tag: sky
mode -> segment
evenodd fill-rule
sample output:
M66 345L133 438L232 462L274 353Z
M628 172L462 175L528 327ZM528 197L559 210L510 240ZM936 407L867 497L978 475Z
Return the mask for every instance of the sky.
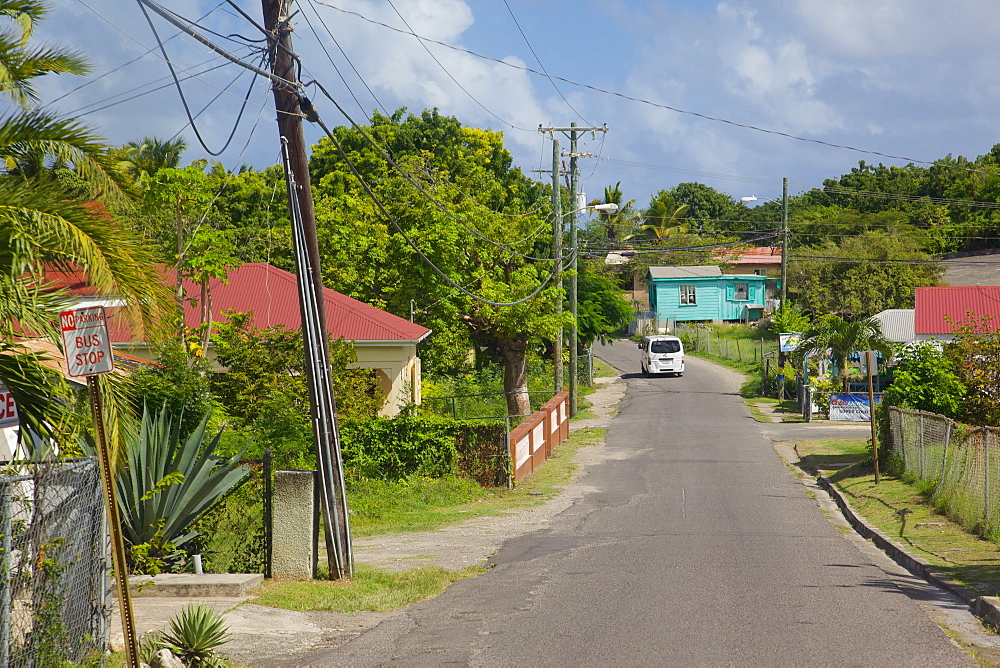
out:
M318 80L357 122L380 110L436 108L470 126L501 131L517 166L534 179L552 178L534 170L551 168L551 138L538 127L607 126L609 131L583 135L577 150L596 157L580 159L581 184L589 199L600 198L605 187L619 182L626 198L645 205L654 193L683 182L702 182L734 197L780 198L783 177L794 195L850 171L860 161L902 165L958 155L974 158L1000 142L996 129L1000 104L1000 52L994 47L1000 26L995 0L722 0L298 0L292 41L303 65L302 81ZM93 64L90 77L50 76L43 82L43 100L53 109L78 118L114 145L151 135L166 139L180 133L189 144L183 160L210 158L233 170L243 163L260 169L279 161L275 113L266 81L222 58L151 13L153 23L177 72L197 129L215 158L200 146L137 0L50 0L51 12L35 33L38 40L77 49ZM254 50L225 37L234 33L258 40L259 32L224 0L160 0L179 15L223 36L205 36L251 62L257 60ZM327 126L348 124L337 108L312 87L309 93ZM262 12L259 0L232 0L258 23ZM364 17L461 50L427 42L368 21ZM312 144L322 135L306 123L306 138Z

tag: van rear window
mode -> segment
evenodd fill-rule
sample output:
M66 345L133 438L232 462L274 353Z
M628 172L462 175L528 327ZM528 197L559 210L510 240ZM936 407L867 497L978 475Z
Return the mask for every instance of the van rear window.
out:
M658 353L675 353L680 351L680 342L673 340L655 340L651 342L650 347L651 352Z

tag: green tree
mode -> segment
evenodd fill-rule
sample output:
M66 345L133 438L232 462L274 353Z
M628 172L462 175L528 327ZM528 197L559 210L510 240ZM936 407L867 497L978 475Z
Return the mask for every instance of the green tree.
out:
M955 372L952 362L935 343L921 343L897 347L893 355L893 382L883 393L882 403L903 408L926 411L956 418L961 415L966 388Z
M554 307L562 297L560 287L547 283L553 264L532 259L551 256L551 223L545 219L549 208L547 190L515 169L499 133L464 127L455 118L446 118L433 111L407 116L401 111L389 117L375 113L367 130L375 140L385 143L408 178L403 176L366 140L359 129L339 127L332 130L346 154L385 205L389 218L371 204L339 151L328 138L319 141L309 167L324 210L319 222L325 276L332 276L331 287L406 317L412 305L420 316L417 320L434 331L420 351L434 368L466 357L473 341L494 343L503 350L504 382L511 414L527 413L526 360L532 341L551 337L561 323ZM343 244L326 244L323 240L341 233L329 230L331 224L351 230L348 248L366 250L343 257ZM353 274L358 280L345 286L337 281ZM415 182L437 202L432 202L415 187ZM471 291L489 303L469 297Z
M959 380L967 389L960 414L961 419L975 425L1000 425L1000 336L991 316L975 316L970 312L963 322L955 326L953 340L945 346L944 352Z
M608 339L627 325L633 316L633 309L613 279L600 274L591 272L586 264L582 264L578 278L578 341L580 348L577 353L582 353L597 340L604 344Z
M844 391L848 390L847 358L855 351L875 350L887 357L891 354L891 346L882 333L880 322L873 318L862 318L852 321L847 321L835 315L826 315L821 318L808 330L804 334L797 351L803 353L812 350L823 351L829 349L836 367L839 381Z
M138 180L152 176L162 168L179 168L181 155L187 147L185 140L181 137L166 140L156 137L145 137L141 140L129 141L119 149L123 162L123 166L134 179Z
M866 232L846 239L838 244L828 243L814 249L798 251L797 258L789 262L788 285L789 295L795 302L813 313L835 313L847 319L870 316L888 308L913 308L914 287L938 285L941 270L932 264L932 258L920 250L914 241L880 232Z
M701 183L681 183L667 191L677 205L687 205L685 216L689 223L699 230L722 233L736 229L745 229L746 225L737 222L745 219L743 214L749 209L728 195Z
M598 224L604 231L606 241L613 244L621 238L630 237L640 215L634 209L635 199L624 202L624 196L620 186L622 182L618 182L613 186L605 186L603 200L592 200L589 205L614 203L618 205L618 210L614 212L599 211L597 218Z

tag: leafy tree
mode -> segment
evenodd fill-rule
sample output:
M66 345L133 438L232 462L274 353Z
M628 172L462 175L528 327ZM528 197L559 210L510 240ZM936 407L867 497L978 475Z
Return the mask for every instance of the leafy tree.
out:
M213 384L217 397L241 429L254 437L254 449L274 448L279 466L310 466L312 454L312 434L301 332L275 327L260 330L249 325L253 313L227 312L228 321L219 324L213 338L219 363L227 367L227 372L217 375ZM367 370L348 370L347 366L357 360L352 343L339 339L330 341L331 366L338 413L345 418L373 416L383 404L384 396L374 375Z
M162 346L157 355L157 365L140 368L129 374L129 380L133 389L136 413L141 416L145 407L154 412L165 411L177 422L182 437L187 437L212 407L211 387L209 382L210 366L205 358L191 355L180 338L173 337Z
M966 388L955 372L951 361L935 343L898 346L893 355L895 366L893 372L893 382L883 393L882 403L910 409L927 411L955 418L959 417L962 410Z
M597 340L603 344L613 335L627 325L633 314L632 306L622 295L621 291L613 279L590 271L586 264L582 264L578 280L578 341L580 354Z
M887 357L891 352L891 346L882 334L880 322L873 318L863 318L852 321L847 321L835 315L826 315L818 320L810 329L804 332L802 340L797 350L801 353L811 350L830 350L836 366L839 381L846 393L848 386L847 359L855 351L875 350Z
M689 225L693 225L700 230L719 232L724 232L735 229L743 229L745 226L735 222L746 218L743 214L749 209L728 195L717 191L709 186L699 183L681 183L667 191L676 203L687 207L685 215Z
M964 421L977 425L1000 425L1000 336L990 316L976 317L970 312L965 321L955 327L953 341L945 346L944 352L959 380L967 389L960 416Z
M335 278L355 272L361 282L343 286L332 280L331 286L405 317L412 306L421 314L420 322L435 331L420 352L427 355L430 366L439 368L465 354L474 341L491 341L501 348L504 361L504 382L511 414L527 413L526 359L532 340L551 337L561 323L554 307L562 296L560 287L545 283L552 271L552 263L530 259L551 256L551 223L546 221L547 190L510 166L512 162L499 133L463 127L456 119L441 116L434 110L406 117L402 110L389 117L375 113L366 132L386 145L407 177L402 176L365 138L359 129L339 127L332 130L348 157L384 204L389 218L366 201L364 190L331 140L323 139L315 148L310 168L325 211L319 223L326 228L329 221L354 228L352 248L367 248L364 254L351 254L352 267L346 269L338 245L323 243L324 236L337 233L320 230L325 275ZM492 304L473 299L462 290L473 292ZM415 187L416 183L436 200L434 204Z
M789 262L788 285L789 294L794 301L813 313L835 313L847 318L867 317L889 308L913 308L914 287L937 285L941 270L931 264L931 257L919 250L913 241L879 232L868 232L842 240L841 244L827 243L815 249L799 251L800 258Z

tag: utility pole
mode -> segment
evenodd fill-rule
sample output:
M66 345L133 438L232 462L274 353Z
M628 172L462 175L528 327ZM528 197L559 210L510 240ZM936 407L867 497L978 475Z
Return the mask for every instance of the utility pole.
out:
M571 273L568 297L571 313L573 317L568 344L569 350L569 415L575 416L578 404L577 390L578 378L578 361L577 357L578 337L577 316L578 312L577 287L577 257L578 245L576 216L581 209L575 208L568 214L571 216L570 241L571 263ZM553 134L557 132L568 133L571 142L570 159L570 187L575 207L578 186L577 161L577 141L581 132L590 132L596 136L596 132L608 132L607 125L596 127L578 127L574 122L568 127L539 127L539 131ZM558 170L557 153L554 147L554 184ZM561 238L562 225L560 220L559 234ZM553 135L554 146L558 142Z
M557 138L553 138L552 195L553 219L553 256L555 265L553 276L554 283L557 287L562 288L562 243L563 225L561 201L560 176L561 157L560 152L560 143ZM553 357L554 361L554 393L562 392L564 385L563 360L563 329L561 325L555 338ZM561 295L557 305L557 315L561 320L563 308Z
M330 579L349 577L353 574L353 559L335 402L331 381L331 370L319 254L305 140L303 134L299 92L294 87L276 82L273 86L279 134L281 140L292 220L307 377L319 482L319 496L324 526ZM262 0L264 26L269 38L268 50L272 74L286 81L297 82L297 69L291 42L289 0Z
M784 176L782 186L781 217L781 252L780 277L780 303L779 307L782 312L787 308L787 274L789 230L788 225L788 179ZM779 345L779 365L783 368L786 358L785 352L781 351Z

